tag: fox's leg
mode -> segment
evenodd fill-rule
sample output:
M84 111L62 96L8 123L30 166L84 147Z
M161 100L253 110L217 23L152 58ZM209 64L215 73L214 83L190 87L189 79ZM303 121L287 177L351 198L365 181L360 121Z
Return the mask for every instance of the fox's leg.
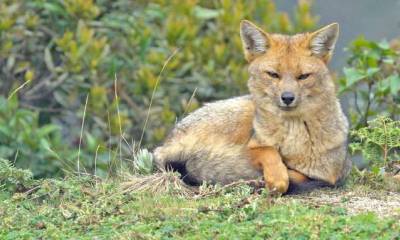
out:
M290 184L301 184L310 180L308 177L301 173L297 171L291 169L287 169L288 173Z
M321 188L324 187L332 186L331 184L324 181L312 179L297 171L296 170L288 169L289 183L290 181L289 187L286 193L291 194L296 194L309 192L315 189Z
M287 168L284 164L280 155L277 150L272 147L256 147L254 148L249 148L250 157L252 164L259 168L263 170L264 178L267 186L269 190L275 192L284 193L288 190L289 184L289 177Z

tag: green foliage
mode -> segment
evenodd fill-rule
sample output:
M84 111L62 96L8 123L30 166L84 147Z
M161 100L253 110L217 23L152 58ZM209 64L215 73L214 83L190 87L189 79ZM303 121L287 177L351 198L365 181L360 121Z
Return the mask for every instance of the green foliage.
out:
M33 178L33 174L28 170L24 170L16 168L13 166L11 164L8 160L2 159L0 157L0 191L5 189L11 192L18 190L18 188L26 188L31 186L34 182Z
M294 7L293 18L287 12L277 12L273 0L239 1L196 1L159 0L150 2L122 0L111 1L73 0L6 0L0 2L0 94L6 96L27 82L17 93L22 106L36 109L39 119L38 126L56 124L61 127L63 145L75 149L80 141L82 149L80 159L83 166L91 174L96 167L106 173L108 167L119 165L115 162L132 156L130 142L139 141L145 122L147 126L140 147L151 147L162 140L178 118L195 109L203 102L229 97L245 93L247 77L239 34L239 24L242 19L253 20L268 31L288 33L310 30L316 27L317 18L311 14L311 5L309 1L301 1ZM57 163L45 148L41 148L41 167L47 166L45 170L35 169L34 174L43 176L50 172L59 172L61 163ZM155 93L149 120L145 121L149 104L158 78L161 82ZM79 138L86 96L89 96L82 139ZM166 60L176 49L180 49L168 64L162 76L158 76ZM77 156L75 151L70 155L59 155L76 160ZM24 158L17 162L29 165L29 159ZM6 158L14 154L0 155ZM96 155L97 165L92 162ZM49 145L60 145L56 142Z
M375 42L366 40L361 37L352 42L349 48L350 56L348 60L349 66L344 68L344 76L339 83L339 89L340 93L348 93L353 94L354 106L351 110L351 120L356 128L366 125L367 121L379 114L385 114L397 119L400 117L400 78L398 73L400 69L399 62L399 48L392 44L391 46L387 41Z
M66 173L73 173L77 170L76 163L80 153L80 167L83 172L90 173L95 173L99 176L103 177L107 175L108 171L112 171L116 170L117 162L120 162L119 157L117 152L103 148L93 136L88 132L83 135L83 150L79 153L78 146L78 142L71 146L65 144L64 133L60 125L50 123L40 124L41 115L38 111L30 110L22 107L16 97L13 97L8 100L0 97L0 157L14 162L17 167L30 169L33 173L35 178L39 178L53 176L60 176ZM121 163L117 166L126 166Z
M60 158L56 152L60 154L66 153L62 144L62 138L60 128L53 124L39 125L39 114L36 112L21 108L16 98L14 97L8 100L0 97L0 157L14 161L16 166L24 168L28 168L35 173L37 177L42 177L51 175L55 176L60 174L61 168L68 170L68 165L65 160Z
M387 117L382 117L382 116L368 122L368 126L352 131L351 134L354 141L349 145L352 152L360 151L365 159L367 160L370 167L375 174L381 173L390 170L390 166L394 163L400 161L399 155L400 141L400 121L394 121Z
M146 149L140 149L136 154L134 157L134 163L133 163L136 173L144 175L153 173L154 169L153 155Z

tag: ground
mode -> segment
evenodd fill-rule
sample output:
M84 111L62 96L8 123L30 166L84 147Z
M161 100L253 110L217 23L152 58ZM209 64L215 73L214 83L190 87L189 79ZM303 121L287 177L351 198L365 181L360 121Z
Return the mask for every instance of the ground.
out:
M120 183L112 180L100 181L88 178L77 177L60 180L46 179L35 187L14 193L6 190L0 192L0 239L211 239L364 239L400 239L400 197L399 193L375 189L367 185L352 184L336 189L324 189L300 195L272 197L265 191L253 194L253 188L243 184L201 195L183 196L178 192L158 193L128 191L122 188Z
M315 206L329 205L346 209L346 212L350 215L354 215L371 212L382 218L387 217L392 217L400 219L400 194L396 192L372 190L359 186L353 189L326 189L319 191L312 192L308 194L293 196L291 197L305 204L312 204Z

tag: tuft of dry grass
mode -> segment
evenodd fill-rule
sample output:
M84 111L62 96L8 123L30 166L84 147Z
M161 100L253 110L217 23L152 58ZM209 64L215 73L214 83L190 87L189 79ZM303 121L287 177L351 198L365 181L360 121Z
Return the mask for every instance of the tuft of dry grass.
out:
M133 192L139 192L162 193L171 193L176 194L180 196L187 197L193 197L196 193L196 188L186 185L180 178L179 174L175 172L169 171L165 171L161 172L158 172L151 175L132 175L127 177L127 181L124 181L121 186L124 193Z
M165 193L172 193L183 197L192 198L203 198L212 196L222 194L227 190L243 186L247 186L251 187L253 193L260 192L265 186L264 181L255 179L256 180L246 180L248 181L240 180L223 186L215 185L210 185L204 184L198 187L185 184L181 179L179 173L168 171L163 171L148 175L130 175L125 177L126 180L121 185L123 193L134 192L149 192L154 194Z

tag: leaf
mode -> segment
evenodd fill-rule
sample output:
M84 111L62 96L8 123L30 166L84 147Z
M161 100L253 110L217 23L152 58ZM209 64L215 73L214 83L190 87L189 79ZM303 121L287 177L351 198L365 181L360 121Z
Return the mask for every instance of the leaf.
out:
M353 68L349 68L345 67L343 70L344 73L346 78L346 87L350 87L355 84L362 79L366 77L366 75L358 70Z
M394 74L396 75L392 75L387 78L387 80L390 84L390 91L392 95L397 95L398 91L399 93L400 87L400 78L398 74Z
M220 10L204 8L199 6L196 6L194 9L194 14L197 18L206 20L211 19L218 17L221 13L221 11Z
M373 68L368 68L366 74L369 78L370 77L374 75L376 73L380 71L380 68L375 67Z
M40 137L44 137L50 134L59 130L60 130L59 126L54 125L50 124L48 125L46 125L40 128L38 132L38 136Z
M360 48L365 47L369 45L369 41L368 41L362 36L360 36L354 40L351 44L352 46L356 48Z
M47 67L51 72L54 72L55 70L54 63L51 55L50 50L47 46L44 51L44 60Z
M59 5L60 4L47 2L43 4L42 7L51 13L60 15L65 16L67 16L67 14L63 7L62 7Z
M385 50L390 49L390 45L389 45L388 41L384 40L380 42L379 41L378 45L380 48Z
M0 125L0 134L3 134L2 138L3 137L7 137L11 136L11 132L12 133L10 128L6 127L7 126Z

